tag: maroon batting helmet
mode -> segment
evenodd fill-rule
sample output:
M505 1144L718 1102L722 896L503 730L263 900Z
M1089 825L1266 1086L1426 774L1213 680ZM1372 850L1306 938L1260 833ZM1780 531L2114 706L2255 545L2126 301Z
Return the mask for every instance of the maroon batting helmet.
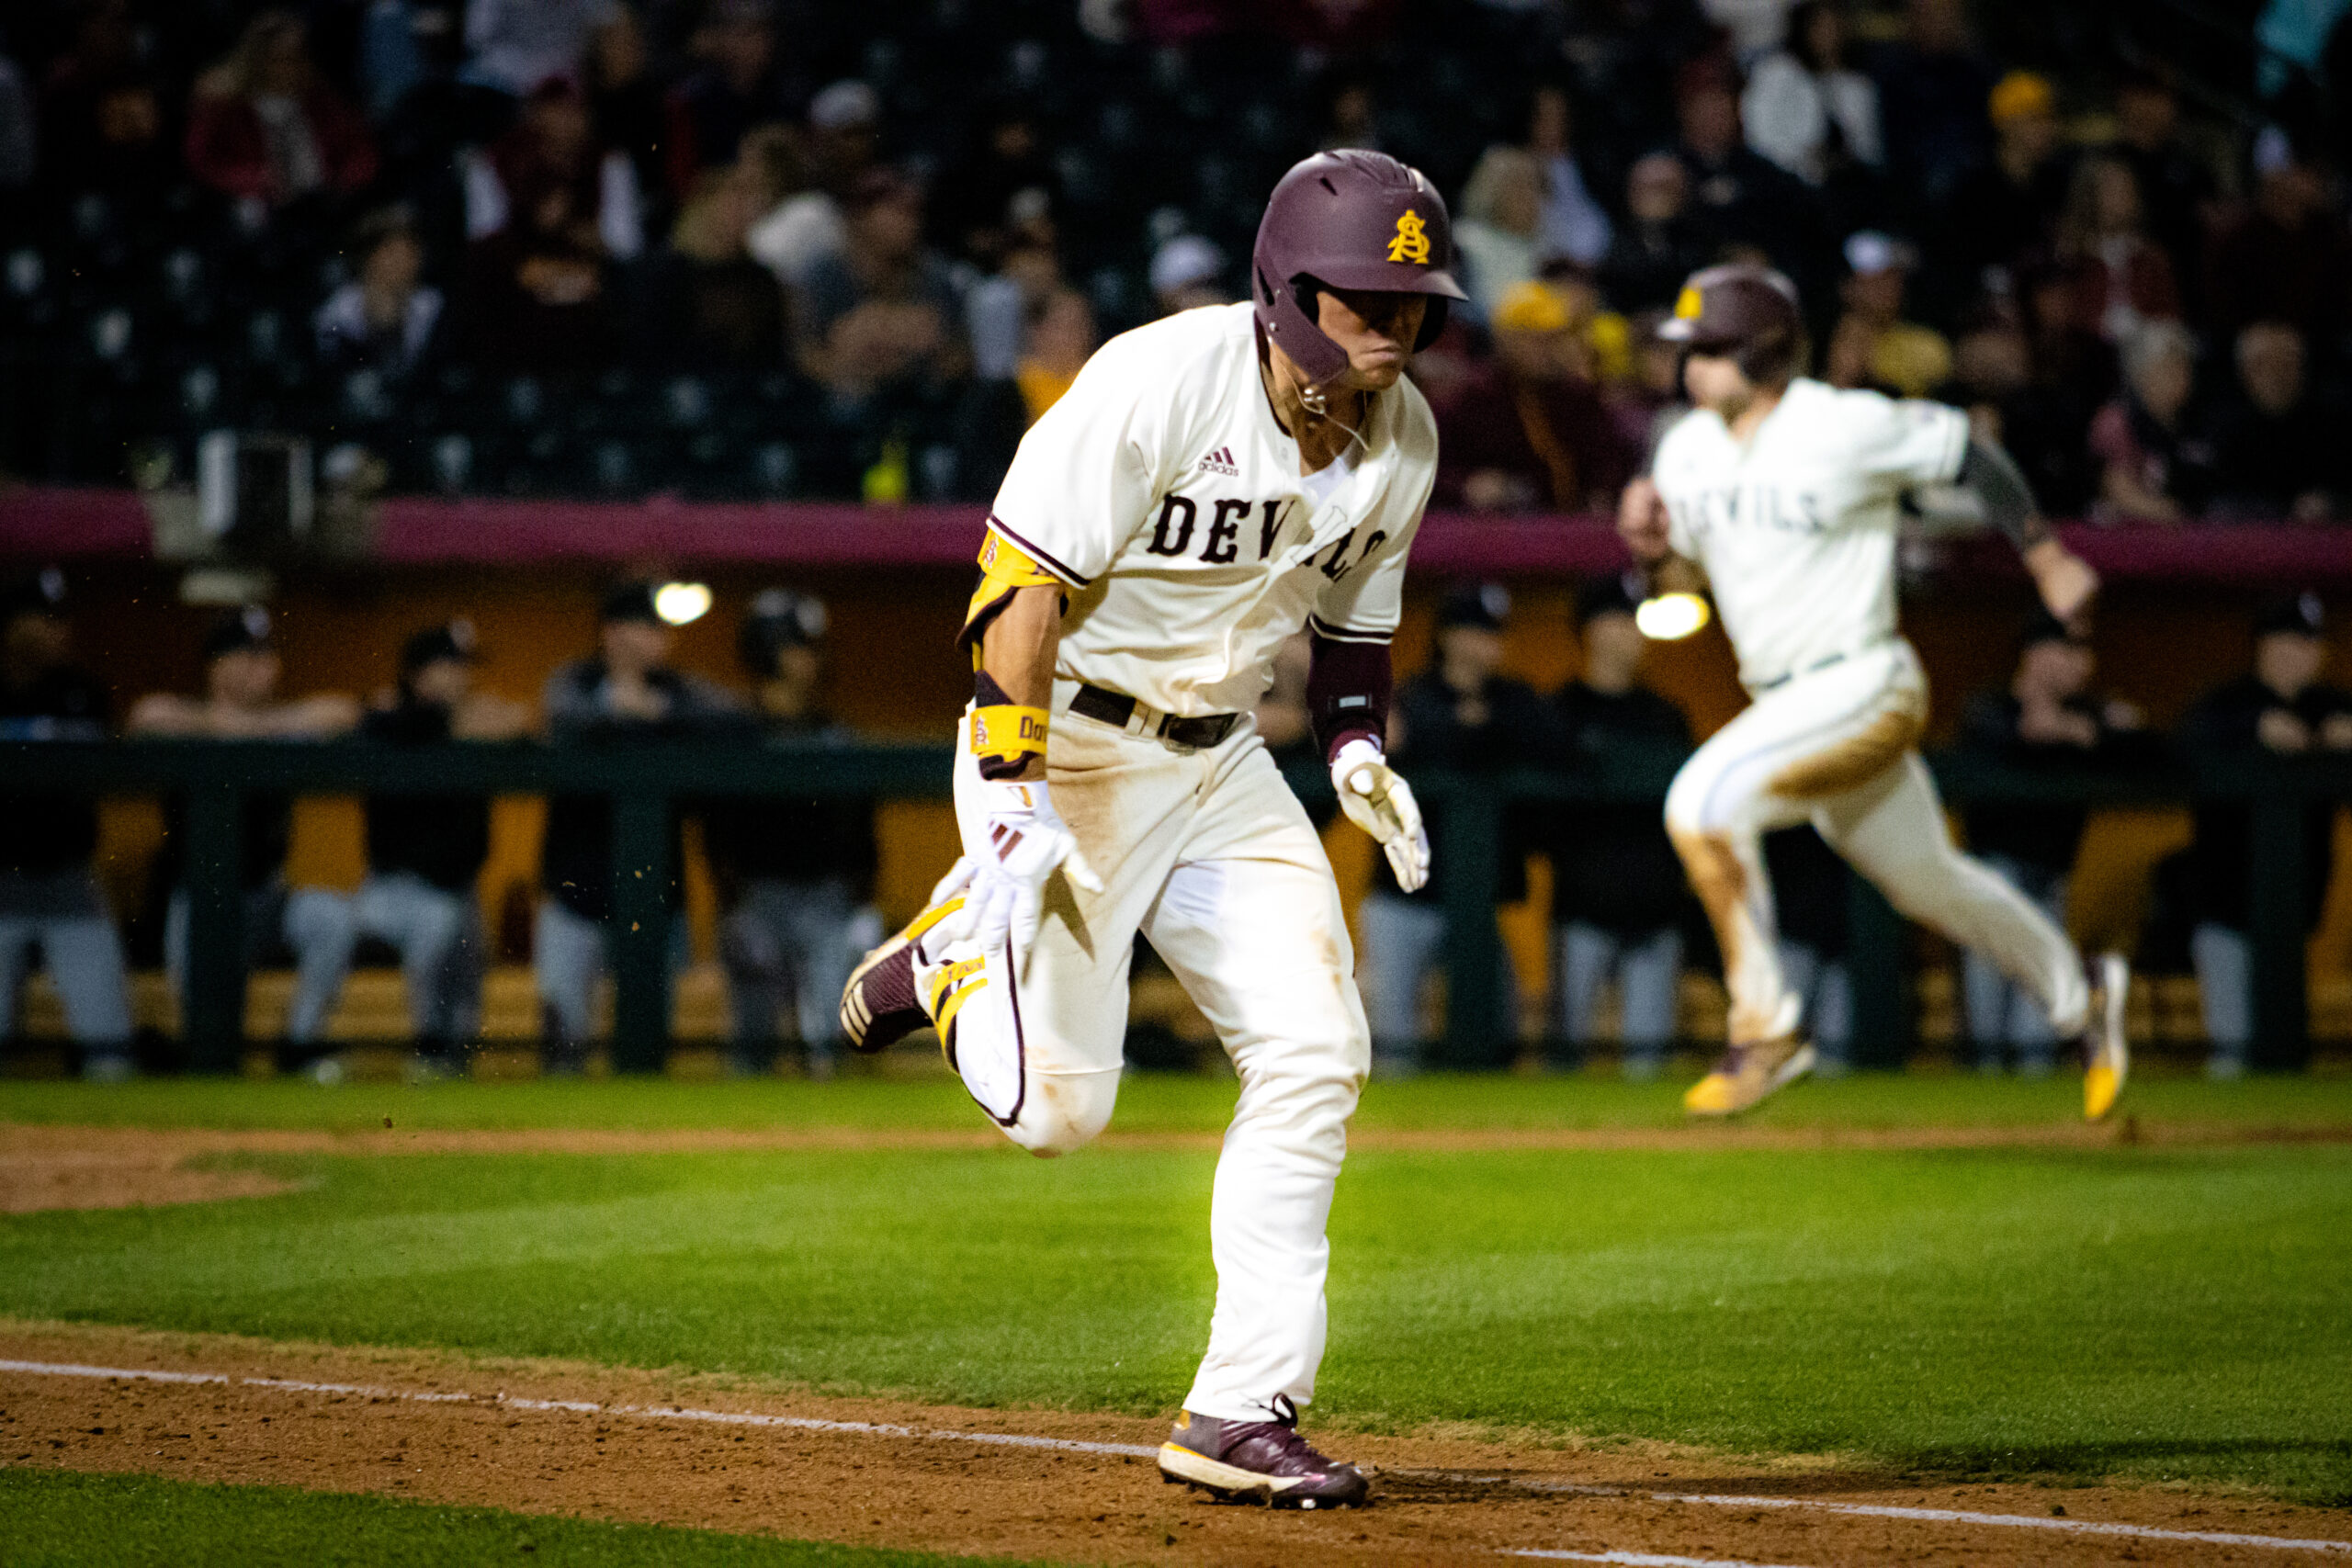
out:
M1701 354L1734 356L1751 381L1774 381L1793 374L1804 352L1804 329L1796 288L1784 275L1764 266L1725 264L1692 274L1680 291L1672 315L1658 327L1658 337Z
M1348 368L1347 355L1317 325L1316 288L1423 294L1431 298L1415 349L1428 344L1443 327L1446 301L1468 298L1449 271L1453 257L1448 213L1443 200L1425 175L1392 158L1371 151L1351 150L1317 153L1295 164L1276 185L1261 222L1253 253L1253 302L1259 324L1306 374L1311 386L1328 382Z

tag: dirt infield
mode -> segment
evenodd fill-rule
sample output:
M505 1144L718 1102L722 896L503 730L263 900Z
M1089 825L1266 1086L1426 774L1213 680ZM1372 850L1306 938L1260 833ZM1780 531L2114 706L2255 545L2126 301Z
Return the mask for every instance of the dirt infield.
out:
M988 1127L951 1130L832 1128L706 1129L367 1129L358 1131L163 1129L0 1124L0 1213L183 1203L281 1193L291 1184L266 1172L206 1168L200 1161L242 1154L345 1156L537 1154L601 1156L866 1149L928 1150L1006 1149L1006 1142ZM1792 1129L1711 1125L1665 1129L1355 1129L1349 1141L1355 1152L1491 1153L1514 1151L2095 1148L2124 1144L2184 1145L2352 1141L2352 1127L2259 1128L2216 1123L2144 1123L2130 1118L2109 1127L2067 1122L1973 1128L1932 1127ZM1097 1142L1105 1148L1215 1150L1220 1138L1213 1133L1124 1133L1113 1130Z
M1160 1483L1148 1453L1165 1429L1159 1421L824 1397L721 1378L73 1325L0 1324L0 1463L268 1483L866 1544L1099 1563L1486 1564L1511 1555L1636 1562L1645 1554L1723 1564L2292 1562L2352 1556L2352 1518L2340 1513L2166 1489L2011 1484L1921 1487L1816 1459L1741 1462L1651 1444L1591 1449L1499 1444L1442 1437L1352 1438L1334 1445L1380 1469L1374 1506L1323 1516L1216 1506Z

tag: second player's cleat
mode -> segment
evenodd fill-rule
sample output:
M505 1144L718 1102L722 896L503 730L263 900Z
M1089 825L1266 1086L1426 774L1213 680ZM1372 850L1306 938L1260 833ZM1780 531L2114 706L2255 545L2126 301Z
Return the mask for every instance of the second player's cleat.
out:
M865 954L851 975L841 998L839 1013L844 1038L854 1051L876 1054L933 1021L919 996L915 972L920 938L962 907L961 897L933 905L884 943Z
M1684 1110L1696 1116L1726 1117L1746 1111L1782 1088L1813 1070L1818 1059L1814 1045L1792 1035L1781 1039L1729 1047L1712 1070L1684 1094Z
M1199 1487L1223 1501L1256 1502L1272 1506L1306 1510L1362 1505L1368 1499L1369 1479L1356 1466L1330 1460L1315 1450L1296 1430L1295 1416L1258 1422L1226 1421L1186 1412L1158 1453L1164 1482Z
M2130 1055L2125 1025L2130 974L2128 963L2120 953L2110 953L2100 955L2090 964L2093 985L2091 1020L2084 1039L2085 1061L2084 1111L2086 1122L2104 1120L2119 1100L2129 1075Z

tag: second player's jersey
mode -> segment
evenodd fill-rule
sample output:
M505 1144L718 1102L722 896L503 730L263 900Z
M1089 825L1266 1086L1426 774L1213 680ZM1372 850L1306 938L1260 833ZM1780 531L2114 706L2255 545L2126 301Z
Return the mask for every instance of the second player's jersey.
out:
M1057 673L1134 696L1171 715L1194 716L1249 709L1265 691L1275 648L1311 618L1326 637L1385 643L1397 624L1407 553L1434 481L1438 439L1428 404L1408 380L1374 399L1362 446L1351 446L1350 458L1302 478L1298 446L1276 420L1261 380L1252 310L1247 302L1187 311L1123 334L1104 345L1023 439L992 508L989 527L1070 589Z
M1962 412L1940 404L1896 400L1800 378L1744 446L1715 413L1695 410L1673 424L1658 445L1652 473L1670 516L1672 547L1705 570L1746 684L1753 690L1889 637L1896 631L1894 558L1900 498L1906 490L1952 479L1965 454L1970 427Z

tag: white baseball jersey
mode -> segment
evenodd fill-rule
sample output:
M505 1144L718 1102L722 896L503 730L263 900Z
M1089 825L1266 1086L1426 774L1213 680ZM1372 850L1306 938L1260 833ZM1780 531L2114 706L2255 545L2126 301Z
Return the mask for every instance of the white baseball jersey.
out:
M1435 479L1438 434L1427 402L1408 380L1378 396L1350 458L1302 478L1298 446L1277 422L1261 382L1251 307L1245 303L1193 310L1117 336L1094 354L1066 393L1026 434L993 506L989 526L1072 590L1059 644L1057 675L1120 692L1171 715L1195 716L1250 709L1268 686L1274 649L1310 618L1326 637L1386 642L1397 624L1407 554Z
M1898 401L1873 391L1837 389L1818 381L1799 378L1743 446L1716 413L1696 409L1671 426L1657 447L1652 472L1670 517L1672 547L1705 570L1746 684L1753 691L1841 655L1854 654L1894 637L1897 628L1894 565L1900 496L1909 489L1952 479L1965 454L1970 426L1960 410L1927 401Z

